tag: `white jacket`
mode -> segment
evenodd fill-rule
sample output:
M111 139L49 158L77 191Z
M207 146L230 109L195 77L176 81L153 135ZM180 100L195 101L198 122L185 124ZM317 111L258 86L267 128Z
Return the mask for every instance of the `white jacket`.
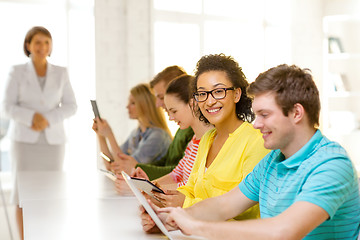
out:
M12 120L9 129L9 135L12 140L29 143L33 143L37 142L40 132L31 129L33 116L35 112L42 113L49 123L49 125L45 130L45 135L49 144L61 144L66 141L63 120L75 114L77 107L76 101L73 90L71 86L66 68L47 63L47 69L45 85L42 91L32 61L24 64L14 66L11 70L7 84L3 104L3 108L6 115Z

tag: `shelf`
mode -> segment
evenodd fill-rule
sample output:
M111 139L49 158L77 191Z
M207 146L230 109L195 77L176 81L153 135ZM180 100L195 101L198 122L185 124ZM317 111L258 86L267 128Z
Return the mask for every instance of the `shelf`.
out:
M360 105L358 104L360 101L360 44L360 14L354 15L334 15L323 17L324 49L324 66L323 83L322 85L324 101L322 112L324 128L323 129L325 136L339 143L345 148L357 169L358 173L360 170L360 150L359 146L360 138Z
M334 60L360 60L360 53L329 53L328 52L327 57L329 61Z
M325 21L323 22L327 24L331 23L346 22L355 22L359 21L360 23L360 15L328 15L330 16L325 16L323 20Z
M328 93L328 97L331 98L347 98L356 97L354 98L360 97L360 92L352 92L346 91L342 92L340 91L338 92L332 92Z
M328 135L334 137L344 137L355 136L359 136L360 138L360 129L356 129L347 131L340 131L339 129L329 128L326 131L326 135Z

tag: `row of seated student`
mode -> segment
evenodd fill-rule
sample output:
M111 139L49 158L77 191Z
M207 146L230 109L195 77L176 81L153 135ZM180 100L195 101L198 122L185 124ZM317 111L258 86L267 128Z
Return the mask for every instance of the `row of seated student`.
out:
M153 205L164 221L169 229L180 229L184 232L216 239L223 238L229 239L236 238L241 234L248 237L263 237L272 232L276 238L282 237L286 239L305 238L312 239L341 237L356 238L360 227L360 203L358 181L354 168L342 147L324 137L318 129L320 105L319 94L311 75L307 71L294 66L281 65L261 74L250 87L239 65L233 58L220 54L203 56L198 62L195 77L184 75L176 78L166 87L162 86L166 91L159 95L154 88L157 98L165 101L166 109L171 119L178 122L181 130L191 127L195 133L185 151L185 155L171 172L167 174L162 171L166 165L158 166L154 164L139 165L130 157L119 153L119 160L114 171L125 170L134 176L153 179L166 190L165 194L155 193L157 199L152 201L160 207L183 207L181 208L159 208ZM262 217L271 219L267 221L239 221L235 225L221 224L216 227L206 221L221 221L230 219L243 220ZM141 215L143 227L146 232L155 232L157 227L145 211ZM126 191L126 184L119 176L115 184L119 192ZM342 222L341 226L335 226L333 221ZM337 176L336 182L330 181L333 176ZM255 117L254 111L258 117L252 126ZM154 174L157 166L160 172ZM148 175L146 166L151 169Z

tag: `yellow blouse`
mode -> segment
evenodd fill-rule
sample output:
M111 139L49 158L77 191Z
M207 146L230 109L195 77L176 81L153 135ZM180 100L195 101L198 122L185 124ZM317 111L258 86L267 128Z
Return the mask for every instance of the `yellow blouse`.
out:
M216 129L209 130L200 140L197 156L193 168L186 185L182 186L177 189L186 196L183 206L185 208L205 199L221 195L229 191L235 187L244 179L246 175L252 171L255 166L269 151L264 146L262 135L259 130L254 129L250 123L245 122L232 133L231 133L209 168L205 172L205 166L208 152L216 135ZM258 204L245 212L235 219L259 218L259 211Z

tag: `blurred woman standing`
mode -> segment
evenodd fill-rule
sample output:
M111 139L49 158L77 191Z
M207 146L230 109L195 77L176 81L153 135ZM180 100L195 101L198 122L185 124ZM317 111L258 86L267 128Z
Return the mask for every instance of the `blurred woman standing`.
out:
M69 80L67 69L65 67L55 66L48 62L47 57L50 56L52 49L52 37L50 33L46 28L39 26L35 26L28 31L25 37L23 47L25 55L31 60L27 63L14 66L10 72L6 88L3 104L3 108L6 114L11 120L9 131L11 141L11 156L14 180L18 171L47 171L62 170L65 150L65 133L63 123L65 119L75 114L77 107L75 96ZM15 183L13 200L18 203L16 181ZM18 215L21 219L20 233L22 237L22 222L21 209L19 208Z

